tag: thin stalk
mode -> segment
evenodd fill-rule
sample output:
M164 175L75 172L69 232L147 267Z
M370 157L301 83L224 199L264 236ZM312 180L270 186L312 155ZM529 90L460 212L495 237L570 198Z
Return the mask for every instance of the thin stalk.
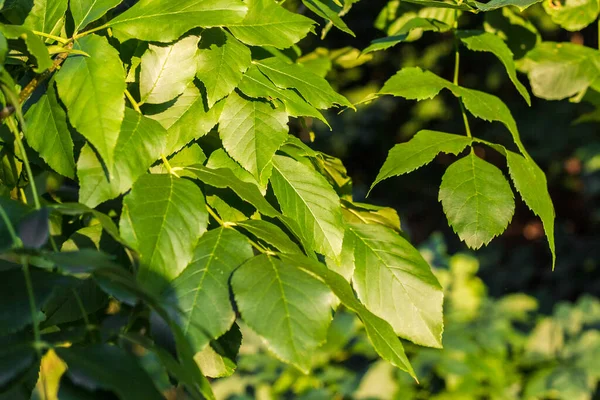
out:
M137 102L133 97L130 92L126 89L125 91L125 95L131 104L134 110L141 114L142 113L138 103Z
M39 200L39 196L37 188L28 158L22 141L20 135L20 133L14 119L10 117L7 121L8 126L13 132L18 149L21 154L22 160L26 170L29 180L31 187L35 209L37 210L41 209L41 204ZM24 125L22 129L25 129Z
M67 39L57 36L38 31L33 31L33 32L35 35L51 39L56 41L62 44L66 44L69 43L69 39Z
M71 40L75 40L96 32L107 28L109 27L109 23L102 25L95 28L91 29L90 30L75 34Z
M21 240L20 239L17 235L14 227L12 224L8 215L2 206L0 204L0 217L3 221L6 226L7 229L10 236L13 241L14 245L16 245L20 244Z
M39 344L41 343L41 336L39 326L39 322L37 318L37 310L35 298L32 285L31 278L28 261L26 257L22 255L21 262L23 267L23 271L25 279L31 314L33 325L34 338L36 347L41 359L41 352L39 348Z
M455 66L454 71L453 84L458 86L459 82L460 59L460 55L458 39L455 36ZM471 132L467 114L463 103L462 98L458 98L459 103L463 120L465 127L467 137L472 138L472 134ZM455 34L458 27L458 12L459 11L455 10L455 15L454 30Z
M216 222L224 228L234 229L235 223L229 222L224 222L207 203L206 208L208 212ZM260 245L246 236L245 236L249 243L261 253L270 254L274 254L272 251Z

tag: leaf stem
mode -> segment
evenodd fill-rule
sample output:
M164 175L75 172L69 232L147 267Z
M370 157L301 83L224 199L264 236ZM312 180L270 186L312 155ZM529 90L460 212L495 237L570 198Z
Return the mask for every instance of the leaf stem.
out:
M17 147L21 155L29 180L31 187L35 209L37 210L41 209L41 204L39 198L38 192L34 176L31 169L30 163L20 136L20 133L14 118L9 118L7 121L10 130L13 131L17 145ZM24 123L22 125L23 131L25 128ZM16 107L20 107L17 104Z
M66 44L69 43L69 39L67 39L57 36L38 31L33 31L34 34L39 36L47 38L52 39L62 44Z
M454 35L455 33L455 66L454 71L453 84L457 86L459 85L460 55L458 38L456 36L456 32L458 28L458 12L459 11L455 10ZM471 132L467 114L462 100L459 96L458 100L460 107L463 120L465 127L467 137L472 138L472 134Z
M231 222L224 222L208 204L206 204L206 208L208 212L216 222L224 228L234 229L235 223ZM251 239L244 235L246 239L252 246L262 253L269 254L273 255L274 253L268 249L260 245Z
M125 93L125 95L131 104L134 110L141 114L142 113L138 103L137 102L128 90L126 88Z
M31 277L29 267L29 263L26 257L22 255L21 262L23 267L23 271L25 279L31 314L33 326L34 338L37 351L41 359L41 353L39 347L40 342L41 344L41 336L39 327L39 323L37 317L37 310L35 298L33 290L33 286L31 281Z
M107 24L102 25L95 28L90 29L90 30L75 34L71 39L71 41L75 40L104 29L108 28L111 25L107 23Z

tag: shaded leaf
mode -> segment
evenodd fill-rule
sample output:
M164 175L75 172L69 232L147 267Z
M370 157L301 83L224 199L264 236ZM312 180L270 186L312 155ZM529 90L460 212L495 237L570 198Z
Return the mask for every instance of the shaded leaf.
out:
M194 259L171 284L164 295L165 301L182 312L174 314L174 319L181 327L195 353L200 352L211 340L219 337L230 329L235 319L235 314L229 299L229 279L234 270L253 256L252 248L244 236L231 229L219 228L208 232L200 239L194 251Z
M281 252L288 254L303 254L302 251L296 243L292 241L289 237L281 228L274 224L263 220L250 220L238 222L235 225L244 229L261 240L271 245Z
M27 128L24 133L28 144L35 150L36 150L48 165L57 172L69 178L74 178L75 172L75 164L73 152L73 141L67 123L67 116L65 112L58 102L56 91L53 86L50 86L46 93L36 102L31 106L25 115L25 119L27 123Z
M42 40L30 30L22 26L0 24L0 33L7 39L11 39L15 40L22 39L27 47L27 49L36 60L37 66L34 70L35 72L40 73L52 67L53 63L45 46Z
M416 29L424 31L429 31L444 32L450 29L451 27L445 23L431 18L427 18L415 17L406 22L400 29L391 36L373 40L370 46L363 50L363 54L369 53L375 51L384 50L394 46L406 40L412 31Z
M331 305L332 297L328 287L312 275L276 258L265 255L259 255L248 261L235 271L231 283L237 305L244 320L252 330L264 338L269 348L280 358L306 373L310 370L310 356L315 349L325 341L328 327L331 321ZM261 293L260 298L255 295Z
M131 192L123 199L123 209L120 221L120 230L124 240L141 255L137 278L141 285L152 293L160 292L165 286L181 273L192 260L195 245L207 228L208 218L203 195L199 188L190 181L169 175L144 175L136 181Z

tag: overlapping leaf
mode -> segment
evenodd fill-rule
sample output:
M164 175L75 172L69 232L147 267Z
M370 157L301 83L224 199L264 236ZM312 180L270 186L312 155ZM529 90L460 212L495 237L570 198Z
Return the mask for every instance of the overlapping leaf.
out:
M164 295L165 300L177 310L182 312L175 312L174 319L181 327L192 345L194 352L199 352L209 341L222 335L230 328L235 319L235 314L229 299L229 279L234 270L253 256L252 248L244 236L231 229L219 228L206 233L199 241L194 251L194 259L171 284Z
M136 38L141 40L163 42L167 43L175 40L191 29L197 27L209 27L226 26L241 22L246 14L247 8L241 0L142 0L109 22L108 25L112 27L117 37L124 41L129 38Z
M90 57L80 56L73 56L68 58L56 76L57 89L61 99L67 108L70 123L92 144L110 171L113 166L115 149L124 115L124 109L125 73L118 52L108 42L106 38L94 35L89 35L76 41L73 48L86 52Z
M47 91L25 114L25 118L28 124L28 128L25 132L25 136L29 145L40 154L46 163L57 172L70 178L74 178L75 166L73 151L73 143L67 123L67 115L58 102L56 91L52 85Z
M102 17L106 12L115 7L123 1L121 0L70 0L70 10L73 17L75 32L78 32L84 28L90 23L95 21ZM52 2L55 0L50 0L48 1Z
M241 80L244 73L251 64L251 56L250 49L241 43L230 34L220 29L214 29L203 32L201 46L198 57L197 77L203 84L206 89L208 101L208 106L211 107L219 100L228 95L235 89Z
M68 4L68 0L35 0L32 8L24 22L23 26L29 29L50 34L58 34L64 24L64 17Z
M362 53L368 53L381 50L384 50L394 46L406 40L411 32L414 30L419 29L423 31L430 31L443 32L448 30L451 28L446 23L430 18L415 17L411 19L400 28L394 35L378 39L372 41L371 45L366 48Z
M219 132L224 148L232 158L253 175L259 183L265 184L271 174L272 164L272 159L275 153L288 137L287 121L288 117L282 106L276 108L273 104L259 100L247 100L236 93L232 93L227 99L219 120Z
M313 12L323 18L330 21L333 25L342 31L347 33L353 36L357 36L354 33L346 24L342 19L339 14L342 10L342 8L334 5L330 2L326 1L324 2L320 0L302 0L304 5Z
M151 45L141 58L140 83L140 90L141 102L155 104L168 102L183 93L194 78L197 66L198 36L188 36L168 46Z
M167 143L165 147L165 154L171 154L178 151L190 142L205 135L217 124L224 102L219 102L209 109L198 86L192 81L180 96L176 100L173 104L170 104L166 107L162 105L146 107L144 110L149 117L158 121L167 131Z
M597 19L600 12L600 3L596 0L568 0L559 2L544 2L543 5L546 12L551 18L553 22L559 25L564 29L575 32L583 29Z
M120 221L120 229L122 237L133 248L137 250L140 256L140 264L136 278L148 291L156 293L165 288L169 282L179 275L192 260L195 246L199 239L206 230L208 222L208 218L203 195L199 188L190 181L170 175L143 175L134 185L132 191L123 199L123 209Z
M244 19L240 22L231 23L227 25L229 29L237 39L251 46L273 46L281 49L289 47L293 45L313 30L314 21L299 14L293 13L287 10L278 4L270 0L247 0L248 7L248 11Z
M347 228L354 237L354 259L355 267L353 284L363 304L376 315L389 322L397 334L418 344L434 347L442 347L441 340L443 328L442 306L443 294L442 289L427 263L416 249L405 239L392 230L381 225L353 224Z
M166 137L166 130L157 122L126 107L124 118L116 147L113 167L110 173L111 178L109 180L100 161L89 146L84 146L80 155L77 166L80 184L79 201L91 207L95 206L105 201L116 197L130 189L134 182L145 173L148 169L163 153Z
M310 248L329 257L336 259L341 252L344 232L341 209L338 196L322 175L318 174L315 170L303 164L288 157L280 156L275 156L273 174L271 178L271 183L283 214L289 218Z
M305 373L309 372L312 352L325 341L328 327L331 321L331 308L332 294L327 286L312 275L286 262L267 255L260 255L246 262L234 273L231 283L237 305L244 320L256 333L263 337L272 351L283 360L294 365Z
M450 224L458 235L469 247L476 249L488 244L494 237L499 235L504 231L511 220L515 209L514 195L508 183L499 169L478 157L472 151L470 154L454 163L446 170L440 186L439 199L442 203L446 215Z
M40 73L50 68L53 64L48 52L42 40L30 30L22 26L0 24L0 33L7 39L11 39L15 40L22 39L25 43L27 49L36 60L37 66L34 70L35 72Z
M501 61L505 68L511 81L529 105L531 105L530 97L528 91L518 79L512 52L507 45L501 38L494 34L486 32L468 31L460 31L456 34L469 50L491 52Z
M255 62L261 72L265 74L275 85L282 89L296 89L310 104L319 109L326 109L336 105L352 107L351 103L343 96L335 92L331 87L327 81L299 64L295 64L287 63L278 58L274 57Z

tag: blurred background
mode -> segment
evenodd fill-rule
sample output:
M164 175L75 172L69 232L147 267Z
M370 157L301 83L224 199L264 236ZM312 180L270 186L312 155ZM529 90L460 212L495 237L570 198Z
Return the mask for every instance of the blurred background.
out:
M462 47L460 84L497 95L509 106L517 122L526 148L546 173L556 212L557 267L554 272L541 223L521 200L517 200L516 214L506 233L478 252L469 251L449 228L437 196L442 174L454 157L441 154L431 165L413 173L384 181L369 195L369 203L394 207L400 215L403 229L428 259L446 290L444 349L440 351L405 344L421 384L377 358L356 319L342 311L337 313L326 344L315 358L315 373L307 377L267 356L267 351L246 328L237 372L233 377L214 380L218 399L561 399L570 400L599 399L600 357L600 127L590 101L548 101L533 97L529 108L509 80L504 68L492 54L470 52ZM356 35L356 39L333 28L322 42L317 35L301 42L304 63L320 73L355 104L380 88L401 67L418 66L451 80L454 66L454 40L451 33L413 32L408 41L386 51L359 56L371 41L397 29L398 19L387 19L380 13L388 1L366 0L356 3L344 19ZM392 146L408 140L421 128L462 134L464 130L457 99L443 95L420 103L387 97L359 106L357 112L329 113L332 130L320 123L293 127L304 141L314 140L313 147L341 159L353 180L355 201L362 201ZM578 33L568 32L553 23L540 3L519 14L528 21L509 44L520 69L526 64L526 54L539 40L564 41L598 48L598 29L595 23ZM499 10L484 15L462 15L460 29L494 28L517 14ZM512 147L512 138L503 126L470 118L474 135ZM491 150L480 148L477 153L506 172L505 161ZM396 16L409 15L419 8L402 2ZM214 374L227 374L227 366L215 366ZM285 6L302 10L298 3L290 0ZM529 88L526 74L519 74L520 80Z

